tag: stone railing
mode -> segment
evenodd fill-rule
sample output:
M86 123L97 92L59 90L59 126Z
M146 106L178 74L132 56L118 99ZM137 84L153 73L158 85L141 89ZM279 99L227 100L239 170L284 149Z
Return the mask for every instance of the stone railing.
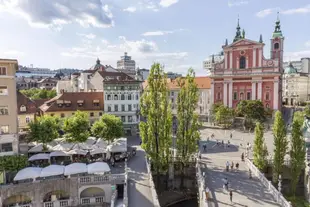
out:
M158 197L154 183L152 174L151 169L151 165L148 159L146 157L145 161L146 159L147 172L149 175L149 182L152 196L153 204L154 207L160 207L160 206L159 202Z
M205 178L206 180L206 175L203 175L203 173L201 169L199 162L201 160L197 159L196 169L197 171L196 178L197 176L198 192L198 197L199 207L208 207L208 204L207 200L206 195L205 189L206 191Z
M247 158L246 157L245 161L252 174L258 178L269 191L277 202L278 203L283 207L292 207L292 206L284 197L281 192L278 191L272 184L264 175L264 174L260 172L258 168Z
M34 205L30 204L14 204L16 205L13 204L8 206L9 207L31 207Z
M58 200L56 201L44 202L44 205L42 206L47 207L63 207L70 206L71 204L70 200Z
M112 194L111 199L111 207L116 207L116 204L118 195L118 191L115 189Z
M92 184L104 183L119 184L123 184L125 179L125 173L123 174L112 174L100 176L83 176L78 178L79 183L83 185L83 184L87 185Z
M96 204L100 204L105 203L105 197L103 196L99 196L97 197L93 197L81 198L80 201L81 205L85 205Z

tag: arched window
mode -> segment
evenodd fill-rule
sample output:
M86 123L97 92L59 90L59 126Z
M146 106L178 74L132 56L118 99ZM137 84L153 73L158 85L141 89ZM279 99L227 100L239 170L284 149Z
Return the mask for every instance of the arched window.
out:
M270 96L269 92L266 92L265 96L265 100L270 100Z
M275 51L276 50L279 49L279 43L275 43L274 46Z
M240 94L240 100L244 100L244 93L242 91Z
M121 94L121 100L125 100L125 95L123 94Z
M118 100L118 95L114 95L114 100Z
M243 55L242 57L241 55L239 64L240 68L239 66L240 69L245 69L246 67L246 59Z
M22 112L26 112L26 106L22 105L21 107L20 105L20 111Z

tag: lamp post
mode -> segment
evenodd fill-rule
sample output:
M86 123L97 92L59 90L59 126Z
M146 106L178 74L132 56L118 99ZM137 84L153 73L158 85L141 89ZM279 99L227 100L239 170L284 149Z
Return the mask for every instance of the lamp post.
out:
M282 186L282 178L281 173L278 178L278 190L281 194Z

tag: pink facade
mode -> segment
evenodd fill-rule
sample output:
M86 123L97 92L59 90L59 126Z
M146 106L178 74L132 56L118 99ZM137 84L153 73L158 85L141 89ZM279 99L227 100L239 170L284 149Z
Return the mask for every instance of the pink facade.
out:
M261 100L266 108L277 110L281 108L282 95L281 90L282 85L280 78L282 73L283 49L284 38L282 35L280 28L280 22L278 19L271 41L271 59L266 59L263 54L264 44L261 36L259 42L251 40L245 38L245 33L241 34L238 22L236 36L233 43L229 45L227 43L223 46L224 56L224 61L215 64L211 74L211 91L213 100L213 103L222 103L229 107L235 108L240 100Z

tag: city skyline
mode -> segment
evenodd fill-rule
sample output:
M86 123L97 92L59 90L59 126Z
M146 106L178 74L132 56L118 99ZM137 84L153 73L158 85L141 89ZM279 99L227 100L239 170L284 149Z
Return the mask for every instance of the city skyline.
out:
M149 68L155 60L165 65L167 71L177 72L184 74L189 67L193 67L198 75L206 75L202 68L202 61L212 54L219 52L226 39L231 43L235 34L238 16L240 20L240 27L246 31L246 38L257 41L262 33L265 44L265 56L269 57L270 40L278 12L280 12L280 17L283 34L285 38L284 47L284 60L294 60L304 57L310 56L310 48L309 29L302 26L310 21L310 6L306 0L295 2L277 0L272 2L261 2L257 0L245 1L234 0L215 2L198 1L194 4L187 0L133 0L124 2L120 0L94 0L90 1L80 0L72 4L59 0L52 3L31 1L1 0L0 5L0 15L2 31L0 58L16 58L22 66L32 64L36 67L41 67L54 69L61 68L70 68L89 69L99 57L102 63L116 67L116 62L126 51L136 62L138 68ZM297 24L301 28L296 28Z

